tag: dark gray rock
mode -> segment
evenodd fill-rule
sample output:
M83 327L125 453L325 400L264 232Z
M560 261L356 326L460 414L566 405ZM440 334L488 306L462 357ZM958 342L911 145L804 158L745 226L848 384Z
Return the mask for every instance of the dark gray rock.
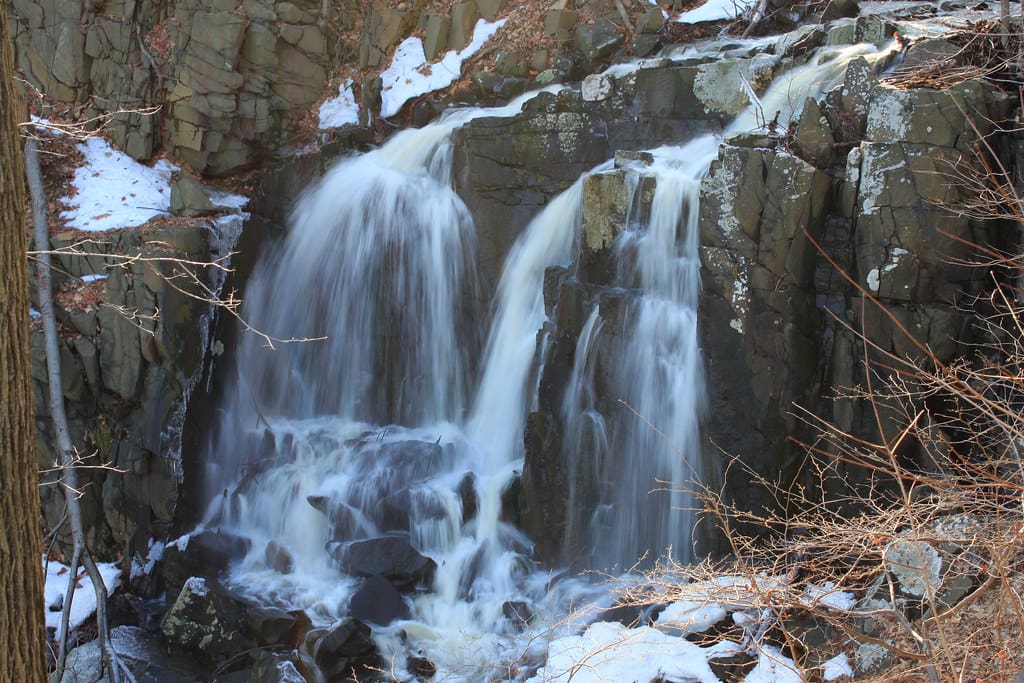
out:
M724 683L740 683L757 663L758 659L756 655L746 652L742 652L733 655L712 657L708 659L708 664L714 674Z
M187 173L180 173L178 178L171 186L170 207L173 214L193 217L215 212L217 208L212 202L208 191L201 183Z
M360 674L366 674L373 669L379 669L384 665L372 639L370 628L358 619L346 619L329 629L324 629L311 632L307 638L306 645L321 673L329 680L342 680L354 674L359 680Z
M391 535L356 542L338 547L335 551L335 558L342 570L356 577L368 577L376 575L384 577L400 590L410 590L421 584L429 584L432 580L436 565L434 561L422 555L411 546L407 536Z
M298 647L312 627L311 621L303 610L287 611L271 607L248 605L245 614L244 630L259 646L294 648Z
M390 580L378 575L374 575L367 578L352 596L349 606L349 615L368 623L385 626L397 620L402 620L410 618L411 612L409 607Z
M792 143L794 151L801 158L820 169L826 169L832 164L835 152L835 139L832 133L827 117L825 117L817 103L813 98L808 98L805 102L801 115L793 133Z
M502 607L502 613L517 629L524 630L529 624L533 618L533 613L528 604L522 601L506 601Z
M827 22L846 17L856 17L859 13L859 3L855 0L829 0L822 14L822 21Z
M232 562L243 558L250 548L250 542L246 539L225 533L210 531L204 531L189 538L187 544L170 544L164 551L164 575L168 593L175 596L189 577L204 577L215 578L225 571Z
M264 560L267 566L282 574L288 574L292 572L294 565L294 561L289 551L281 544L276 541L272 541L267 544L264 555Z
M623 43L624 37L613 23L602 17L589 24L583 24L577 27L575 35L575 48L585 60L595 60L611 56Z

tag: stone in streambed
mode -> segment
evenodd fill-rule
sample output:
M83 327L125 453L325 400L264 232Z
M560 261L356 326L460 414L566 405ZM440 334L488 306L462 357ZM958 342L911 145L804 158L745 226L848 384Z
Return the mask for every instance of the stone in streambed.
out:
M385 626L397 620L409 619L411 615L409 606L389 580L379 575L375 575L367 578L352 597L349 606L349 614L353 617L374 624Z
M344 572L357 577L367 577L378 575L388 580L399 590L411 590L419 584L430 584L437 566L434 561L422 555L414 549L405 535L391 535L359 541L337 548L335 558Z

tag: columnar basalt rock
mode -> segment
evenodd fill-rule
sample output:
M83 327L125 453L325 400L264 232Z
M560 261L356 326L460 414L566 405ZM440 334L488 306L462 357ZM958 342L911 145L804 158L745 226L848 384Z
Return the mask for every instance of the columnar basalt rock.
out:
M187 282L170 259L179 258L199 262L209 260L220 246L211 246L211 235L230 228L196 225L192 227L145 228L106 233L100 238L82 242L80 234L69 232L53 237L61 272L66 273L67 296L58 297L58 315L65 331L61 370L73 441L91 467L86 469L85 508L94 551L108 556L118 549L146 558L149 539L165 537L173 523L182 475L180 454L185 402L203 367L209 342L210 305L201 301L202 291ZM37 414L37 438L40 463L48 483L60 474L50 470L55 457L50 419L45 407L46 378L41 331L32 335ZM58 488L43 487L43 515L54 529L63 512ZM208 278L211 274L200 270L199 277Z

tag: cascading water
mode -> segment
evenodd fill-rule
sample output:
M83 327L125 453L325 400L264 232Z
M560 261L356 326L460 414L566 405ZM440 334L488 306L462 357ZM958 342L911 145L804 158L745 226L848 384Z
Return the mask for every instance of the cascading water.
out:
M446 680L474 682L509 677L509 664L531 649L508 605L528 605L538 630L562 618L583 587L566 580L556 586L529 561L530 540L502 518L502 495L523 463L523 424L530 401L538 332L545 321L543 294L545 268L570 264L579 224L583 177L549 204L524 232L508 257L497 295L493 325L481 355L478 387L472 387L473 362L479 350L477 313L464 304L476 300L472 218L451 187L450 132L476 115L508 116L520 111L521 101L500 110L461 111L420 130L403 131L378 150L342 161L299 201L288 237L256 270L246 295L246 311L252 326L273 336L323 338L269 349L264 338L248 334L237 353L238 375L210 452L208 525L250 539L250 552L232 568L228 581L233 589L258 601L306 610L317 623L329 623L355 612L363 576L384 572L393 584L420 590L390 606L388 614L358 615L380 624L374 637L401 679L405 652L423 652ZM682 482L699 473L699 423L704 384L696 324L699 273L697 224L699 183L716 153L719 139L706 135L683 147L654 150L652 163L629 170L657 182L648 217L634 216L614 247L623 264L616 286L643 292L625 307L619 364L610 379L632 413L611 421L594 409L590 355L604 331L596 309L584 328L563 409L568 463L600 481L597 505L569 531L589 536L589 567L629 566L642 553L686 548L693 519L683 494L648 495L661 482ZM381 554L393 565L380 570Z
M576 486L584 485L595 499L589 520L580 520L580 511L571 508L564 541L567 548L588 548L584 564L592 568L626 570L646 553L648 562L667 556L683 564L694 557L690 540L697 517L690 484L706 483L710 470L699 443L699 425L704 403L703 365L697 335L697 307L700 288L699 238L699 186L716 155L721 138L705 134L682 146L653 150L649 164L630 163L626 170L656 183L648 214L638 220L645 184L638 178L629 179L631 215L615 243L617 271L613 286L624 292L639 291L640 295L628 296L615 354L620 361L605 390L618 398L619 407L600 413L592 399L595 340L603 324L596 307L580 336L562 414L566 436L562 448L570 485L569 500L581 499ZM840 80L849 61L862 56L874 62L883 52L864 44L820 50L809 62L778 77L761 99L750 91L751 105L728 125L724 134L758 129L777 112L777 123L784 130L807 97L818 97ZM579 476L584 463L600 464L598 471Z
M690 560L687 542L695 516L681 486L704 473L698 434L704 394L703 365L697 335L697 308L700 285L698 246L699 183L717 152L718 139L706 134L681 147L653 150L651 164L631 170L653 179L656 184L647 219L621 233L615 246L618 262L633 265L618 274L618 287L638 289L643 294L629 300L624 312L623 333L616 355L623 360L612 377L613 391L623 406L609 426L611 452L631 455L610 460L602 475L608 494L593 521L591 566L626 569L645 553L662 554L674 545L678 561ZM651 491L666 488L663 496Z

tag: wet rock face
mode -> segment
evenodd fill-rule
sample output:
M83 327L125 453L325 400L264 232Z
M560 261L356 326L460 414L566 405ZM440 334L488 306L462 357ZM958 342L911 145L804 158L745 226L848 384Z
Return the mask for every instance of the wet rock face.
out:
M701 187L700 248L703 288L699 310L709 406L703 433L710 454L740 454L748 465L770 478L798 476L783 464L795 462L789 439L805 428L790 415L794 403L828 416L833 406L820 398L833 388L863 381L858 341L830 316L834 314L886 351L913 353L914 347L891 320L872 307L860 308L864 292L881 299L905 327L945 361L963 351L958 342L969 330L968 315L956 308L984 287L984 272L961 264L970 251L963 241L985 243L993 238L992 228L943 209L964 199L948 176L958 160L968 159L977 135L963 111L980 112L982 135L1007 115L1003 96L975 81L944 91L900 89L880 83L865 60L857 59L848 66L843 84L819 100L808 99L788 135L742 134L727 138ZM575 265L552 276L545 290L548 346L540 386L539 410L529 416L525 431L526 459L523 480L527 525L535 538L571 538L575 522L570 511L545 497L545 490L587 490L587 481L575 481L560 453L564 436L559 412L583 317L594 301L611 303L603 289L622 266L607 249L633 210L620 171L591 176L583 186L583 231ZM712 71L724 79L732 69L749 77L755 66L724 61L709 65L653 67L607 83L593 83L583 103L564 97L536 105L560 107L562 117L584 111L592 125L611 109L655 117L676 116L676 124L690 112L730 113L729 102L702 101L700 82ZM832 415L839 427L871 433L866 406L851 405ZM536 550L539 559L562 563L575 551L541 540ZM753 506L759 503L744 480L726 483L726 494ZM630 149L611 127L593 145ZM850 286L817 250L816 241L862 288ZM466 137L465 168L481 165L473 138ZM882 31L882 24L857 21L850 32ZM486 203L470 184L467 195L487 212ZM519 123L497 124L507 132Z
M617 151L648 149L717 129L723 115L708 115L706 105L692 93L699 66L664 66L600 82L600 97L565 91L556 94L543 94L528 103L523 114L509 119L475 119L454 134L454 169L456 189L472 213L477 230L477 268L482 284L480 291L481 300L490 302L507 252L523 228L549 200L572 184L582 173L613 157Z

